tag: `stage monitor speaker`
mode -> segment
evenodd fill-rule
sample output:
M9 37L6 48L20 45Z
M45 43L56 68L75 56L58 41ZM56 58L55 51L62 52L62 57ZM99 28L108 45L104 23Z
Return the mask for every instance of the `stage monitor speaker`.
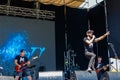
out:
M46 71L48 72L39 72L39 80L64 80L63 73L63 71L48 71L50 72Z
M100 80L120 80L120 72L105 72Z
M87 71L75 71L76 79L77 80L98 80L97 77L96 72L94 71L89 72Z
M0 80L14 80L14 77L8 76L0 76Z

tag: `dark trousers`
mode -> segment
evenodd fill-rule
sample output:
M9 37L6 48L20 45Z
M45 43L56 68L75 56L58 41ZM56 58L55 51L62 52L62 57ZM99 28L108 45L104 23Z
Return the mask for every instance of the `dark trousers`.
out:
M26 69L20 72L16 72L15 70L15 74L14 77L19 76L20 77L19 80L22 80L20 79L25 80L22 78L29 76L31 76L31 73L29 69Z
M100 72L97 74L98 80L100 80L100 79L102 76L102 72Z
M90 59L88 66L89 67L95 70L94 66L95 62L95 59L96 55L92 52L85 51L85 55Z

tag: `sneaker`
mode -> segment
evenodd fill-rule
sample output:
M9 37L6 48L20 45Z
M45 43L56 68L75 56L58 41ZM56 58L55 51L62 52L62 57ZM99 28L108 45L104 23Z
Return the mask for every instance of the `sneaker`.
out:
M92 69L90 67L86 70L88 71L92 71Z

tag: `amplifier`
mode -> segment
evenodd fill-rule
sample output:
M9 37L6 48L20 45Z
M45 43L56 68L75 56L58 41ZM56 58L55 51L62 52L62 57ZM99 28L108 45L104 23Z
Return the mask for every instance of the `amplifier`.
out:
M14 80L14 77L8 76L0 76L0 80Z
M62 71L52 71L48 72L39 72L39 80L64 80L63 73Z

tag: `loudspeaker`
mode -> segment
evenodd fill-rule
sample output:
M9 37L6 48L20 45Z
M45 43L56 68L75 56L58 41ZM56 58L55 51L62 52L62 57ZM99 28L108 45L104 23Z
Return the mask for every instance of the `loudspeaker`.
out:
M64 80L63 76L63 72L61 71L50 71L48 72L39 72L39 80Z
M101 78L100 80L120 80L120 72L105 72Z
M77 80L98 80L97 77L96 72L94 71L89 72L87 71L75 71L76 79Z
M14 77L8 76L0 76L0 80L14 80Z

